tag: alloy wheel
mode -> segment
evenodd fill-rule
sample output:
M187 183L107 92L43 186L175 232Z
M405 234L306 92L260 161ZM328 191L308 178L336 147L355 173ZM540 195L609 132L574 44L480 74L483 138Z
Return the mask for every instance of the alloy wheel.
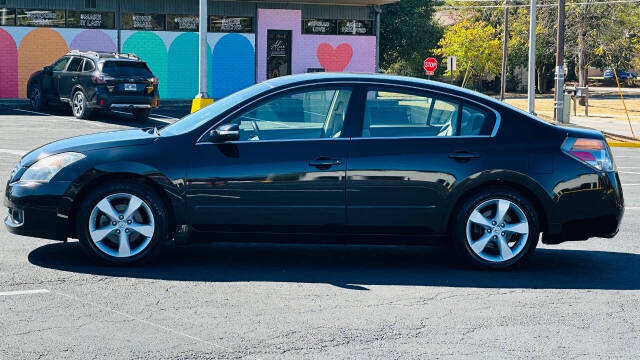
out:
M525 247L530 229L526 215L520 207L512 201L504 199L489 199L476 206L469 216L466 226L466 239L470 248L477 256L486 261L493 262L500 262L507 261L519 255Z
M132 194L124 193L117 193L105 197L94 206L89 218L89 236L98 249L110 256L121 258L134 256L142 252L150 243L155 230L154 216L148 204L140 198Z
M82 113L84 108L84 99L81 93L77 92L74 96L73 101L73 111L75 116L77 117L81 116Z

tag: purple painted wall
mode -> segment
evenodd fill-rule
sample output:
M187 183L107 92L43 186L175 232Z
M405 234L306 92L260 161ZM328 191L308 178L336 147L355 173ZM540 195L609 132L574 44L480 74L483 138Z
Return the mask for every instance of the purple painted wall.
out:
M301 33L301 10L258 9L258 19L256 43L257 59L257 82L266 80L266 57L267 29L292 30L292 73L305 73L308 68L323 68L328 71L375 72L375 57L376 45L375 36L327 35L307 35Z

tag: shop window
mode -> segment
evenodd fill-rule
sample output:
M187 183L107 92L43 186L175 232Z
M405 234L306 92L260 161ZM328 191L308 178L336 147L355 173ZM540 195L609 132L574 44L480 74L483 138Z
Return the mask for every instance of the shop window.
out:
M130 13L122 13L121 19L122 29L133 30L165 30L165 14L152 14Z
M0 25L3 26L13 26L16 24L15 21L15 9L0 8Z
M17 9L16 12L17 25L22 26L47 27L65 27L65 10L44 10L22 9Z
M209 16L209 32L225 32L248 33L253 33L253 17L244 17L222 16Z
M67 11L67 26L77 28L90 28L113 29L115 28L115 12L98 12L76 11Z

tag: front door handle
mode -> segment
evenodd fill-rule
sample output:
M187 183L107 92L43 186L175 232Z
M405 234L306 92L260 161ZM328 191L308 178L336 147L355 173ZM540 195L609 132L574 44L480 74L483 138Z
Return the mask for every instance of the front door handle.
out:
M331 159L327 157L319 157L309 162L309 165L312 166L322 169L327 169L332 166L336 166L342 164L341 160L337 159Z
M76 80L77 82L78 77L76 76L72 77L71 80L75 82Z
M481 156L477 153L473 153L465 151L456 151L456 152L449 154L449 158L453 159L457 161L461 161L463 162L468 161L475 158L479 158Z

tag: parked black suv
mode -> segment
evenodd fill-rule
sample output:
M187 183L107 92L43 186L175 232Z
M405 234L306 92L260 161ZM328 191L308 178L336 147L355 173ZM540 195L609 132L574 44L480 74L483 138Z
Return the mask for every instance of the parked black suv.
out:
M151 109L158 106L158 80L149 69L146 63L133 54L124 54L86 51L88 52L72 51L50 65L31 75L27 87L27 94L34 109L38 110L47 104L62 103L69 103L76 118L88 119L93 109L122 109L132 111L135 119L141 121L147 120Z

